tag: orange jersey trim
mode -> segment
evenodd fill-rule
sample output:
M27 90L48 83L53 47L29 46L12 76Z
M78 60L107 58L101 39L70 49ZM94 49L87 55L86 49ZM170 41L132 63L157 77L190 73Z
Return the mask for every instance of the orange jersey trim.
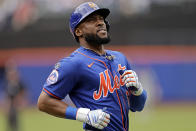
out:
M43 87L43 91L50 95L51 96L57 99L61 100L62 99L58 97L50 92L44 88Z

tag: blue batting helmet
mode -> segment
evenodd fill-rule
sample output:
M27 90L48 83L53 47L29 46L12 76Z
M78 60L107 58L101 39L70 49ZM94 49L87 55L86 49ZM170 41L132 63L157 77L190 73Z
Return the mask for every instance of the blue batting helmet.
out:
M99 13L100 15L104 17L104 19L109 15L110 11L109 9L105 8L99 8L95 3L91 2L86 2L82 4L77 7L73 12L70 17L70 21L69 25L70 27L70 31L76 40L78 41L77 37L75 35L75 30L76 28L86 17L95 12ZM109 23L106 19L105 21L107 29L108 31L109 29Z

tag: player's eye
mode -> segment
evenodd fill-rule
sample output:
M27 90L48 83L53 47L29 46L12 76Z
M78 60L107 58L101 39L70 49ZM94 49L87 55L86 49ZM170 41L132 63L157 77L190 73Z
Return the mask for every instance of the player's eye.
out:
M96 21L96 18L91 17L87 19L86 22Z
M104 18L103 17L99 17L98 20L104 20Z
M105 19L101 16L93 16L88 18L87 17L86 22L96 22L98 20L103 20Z

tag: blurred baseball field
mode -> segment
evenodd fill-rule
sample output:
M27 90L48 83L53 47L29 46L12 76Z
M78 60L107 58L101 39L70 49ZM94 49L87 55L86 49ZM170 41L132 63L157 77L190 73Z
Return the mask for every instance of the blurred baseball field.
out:
M152 108L152 107L148 108L148 106L143 112L139 113L130 113L130 131L196 131L196 104L168 104L166 105L160 105L156 107ZM44 113L40 112L35 108L30 108L32 109L27 109L21 112L20 122L21 130L19 131L78 131L82 130L82 123L75 121L62 119L50 116ZM0 131L6 131L6 126L5 115L1 110L0 117Z

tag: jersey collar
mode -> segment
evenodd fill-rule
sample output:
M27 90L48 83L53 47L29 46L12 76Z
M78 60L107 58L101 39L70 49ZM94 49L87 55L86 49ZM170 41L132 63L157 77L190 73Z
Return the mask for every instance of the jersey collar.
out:
M109 55L106 49L105 51L104 49L105 53L106 54L100 55L94 51L90 49L86 48L82 46L79 46L81 47L77 50L83 53L86 53L92 55L102 57L106 57L104 56Z

